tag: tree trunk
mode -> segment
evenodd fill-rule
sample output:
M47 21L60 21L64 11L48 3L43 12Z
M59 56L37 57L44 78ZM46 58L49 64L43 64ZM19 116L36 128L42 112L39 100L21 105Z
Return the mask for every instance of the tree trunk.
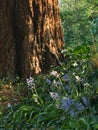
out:
M2 1L4 0L0 0L0 77L13 75L15 74L15 56L16 58L15 53L16 53L15 50L15 42L13 34L12 20L13 16L12 11L13 13L13 0L10 0L10 5L8 0Z
M13 75L18 74L18 75L26 78L27 77L31 76L32 74L36 74L45 71L49 69L50 65L55 65L59 63L62 56L61 54L61 50L64 44L63 39L61 25L60 16L59 11L58 0L12 0L4 2L3 1L1 2L0 3L0 24L1 28L0 37L0 76Z

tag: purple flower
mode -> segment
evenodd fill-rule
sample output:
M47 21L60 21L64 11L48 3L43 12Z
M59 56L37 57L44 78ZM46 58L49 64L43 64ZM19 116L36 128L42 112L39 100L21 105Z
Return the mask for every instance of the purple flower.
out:
M59 108L64 110L66 112L72 116L70 117L76 117L79 113L85 109L83 104L81 103L75 102L74 99L73 99L69 97L64 97L66 98L61 99L61 104Z
M31 89L35 86L34 80L31 76L30 78L26 79L27 85L28 88Z
M56 77L59 77L59 75L57 71L54 70L49 74Z
M48 79L46 79L46 81L48 84L49 86L51 83L52 82Z
M68 111L70 107L69 103L65 100L62 99L61 109L64 109L66 113Z
M84 110L84 106L80 103L75 103L75 108L79 111L80 111Z
M89 105L88 104L88 100L87 102L86 96L85 98L83 95L82 100L85 106Z
M73 110L71 110L70 113L71 117L76 117L77 113Z
M62 100L61 108L65 110L66 113L74 103L74 100L68 97L64 98Z
M65 81L69 81L68 73L67 75L66 73L63 77L64 82Z
M64 87L67 92L70 92L70 86L68 84Z
M59 99L59 94L55 92L50 92L50 96L54 99Z
M61 82L54 80L53 81L52 85L54 86L61 85Z

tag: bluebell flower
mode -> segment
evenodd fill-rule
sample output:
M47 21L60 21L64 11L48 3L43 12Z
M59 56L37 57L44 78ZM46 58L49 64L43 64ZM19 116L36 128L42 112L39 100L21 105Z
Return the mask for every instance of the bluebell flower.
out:
M54 99L59 99L59 94L55 92L50 92L50 96Z
M68 97L66 97L66 99L68 102L70 106L74 104L74 100Z
M65 100L62 99L61 109L65 110L66 113L68 111L70 107L69 103Z
M61 85L61 82L54 80L53 81L52 85L54 86Z
M62 77L64 81L69 81L69 77L68 74L66 74Z
M46 79L46 81L50 86L51 82L49 79Z
M28 89L30 89L34 88L35 85L34 80L31 76L30 78L26 79Z
M80 103L75 103L75 108L79 111L80 111L84 110L84 106Z
M66 113L74 103L74 100L68 97L64 98L62 100L61 108L65 110Z
M82 80L80 76L75 76L76 80L76 82L80 82Z
M68 97L66 97L62 99L61 100L61 104L59 108L62 109L67 113L71 115L71 117L75 117L81 112L84 110L85 110L85 108L83 104L81 103L75 102L74 99L71 98L67 96Z
M70 92L70 86L68 84L64 87L66 92Z
M59 77L59 75L57 71L54 70L49 74L56 77Z
M71 117L76 117L77 115L77 113L73 110L71 110L70 113Z
M83 95L82 100L85 106L89 105L88 104L88 100L87 102L86 96L85 98Z

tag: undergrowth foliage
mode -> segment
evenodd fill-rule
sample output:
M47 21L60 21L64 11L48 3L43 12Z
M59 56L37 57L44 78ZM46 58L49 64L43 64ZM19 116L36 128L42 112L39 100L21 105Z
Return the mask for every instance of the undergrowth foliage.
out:
M22 101L17 104L12 104L8 102L4 109L0 109L0 130L98 130L98 44L98 16L96 12L98 12L97 6L98 2L96 1L89 1L83 0L79 2L79 0L65 0L60 3L64 6L61 7L61 14L64 32L64 38L67 44L62 52L65 57L63 63L59 66L50 68L50 72L47 74L41 74L37 76L31 77L25 80L21 80L17 77L16 79L6 79L0 80L0 90L3 84L8 84L9 88L11 87L14 91L14 93L20 93L20 90L25 89L26 93L25 97ZM7 99L3 96L0 100L2 102Z
M84 44L85 45L79 46L76 48L68 48L62 52L67 54L66 55L66 60L62 64L62 66L59 66L54 68L52 67L50 71L47 75L42 74L38 76L33 77L29 77L25 82L17 80L12 82L12 84L20 85L20 87L26 87L27 95L22 102L16 105L9 105L11 106L6 108L6 112L1 110L0 115L0 129L5 130L18 130L16 129L25 130L37 129L46 130L53 130L51 129L63 130L67 129L72 130L76 129L79 130L83 129L84 130L97 130L98 128L98 114L97 116L98 111L97 109L98 105L97 101L98 97L98 92L97 75L93 72L95 71L90 59L91 59L91 51L90 47L89 47ZM92 83L91 81L89 77L93 78L92 79ZM93 73L93 77L91 77L92 72Z

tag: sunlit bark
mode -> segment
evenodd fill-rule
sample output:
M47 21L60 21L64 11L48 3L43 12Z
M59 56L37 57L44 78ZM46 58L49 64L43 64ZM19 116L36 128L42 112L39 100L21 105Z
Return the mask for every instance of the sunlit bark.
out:
M60 52L63 46L63 41L61 25L60 17L59 12L58 0L11 0L9 1L9 5L7 0L6 1L6 2L2 1L2 5L0 2L0 20L2 31L0 34L0 65L2 62L2 66L1 64L0 67L1 76L11 74L15 75L15 73L17 73L23 77L27 77L33 75L31 74L36 74L47 70L50 66L51 65L60 63L59 62L62 57ZM9 50L9 54L8 55L7 50ZM4 50L3 52L4 48L6 48L5 51ZM4 59L5 57L6 61Z

